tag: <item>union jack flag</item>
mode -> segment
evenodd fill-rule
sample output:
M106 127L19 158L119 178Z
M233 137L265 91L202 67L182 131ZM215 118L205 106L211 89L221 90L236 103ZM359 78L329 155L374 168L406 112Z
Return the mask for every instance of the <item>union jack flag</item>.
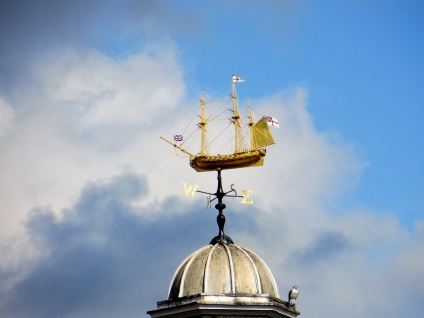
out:
M183 135L174 135L174 140L180 142L178 141L183 141Z
M265 116L266 122L267 122L269 126L275 126L279 128L279 124L277 119L273 117L269 116Z

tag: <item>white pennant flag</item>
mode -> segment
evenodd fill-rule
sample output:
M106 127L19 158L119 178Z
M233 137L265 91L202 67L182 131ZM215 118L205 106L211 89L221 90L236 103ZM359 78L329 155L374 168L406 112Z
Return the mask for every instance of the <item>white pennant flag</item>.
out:
M232 78L232 79L234 83L241 82L245 82L245 80L238 76L233 75Z
M266 122L267 122L269 126L274 126L279 128L279 124L277 119L273 117L269 116L265 116Z

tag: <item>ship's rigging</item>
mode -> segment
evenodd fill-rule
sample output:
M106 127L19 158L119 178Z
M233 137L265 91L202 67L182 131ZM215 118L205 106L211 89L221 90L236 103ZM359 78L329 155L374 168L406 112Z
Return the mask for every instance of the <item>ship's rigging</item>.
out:
M222 105L211 113L209 106L216 103L217 101L206 102L204 90L200 102L200 111L197 115L199 119L197 124L193 125L194 116L190 125L197 129L190 131L188 125L181 133L173 134L173 140L167 136L161 136L161 139L171 145L176 149L189 157L191 167L199 172L240 168L258 166L263 165L266 154L266 147L276 143L268 126L278 124L274 118L266 116L261 117L255 124L251 107L248 104L248 123L244 126L239 110L239 104L236 88L236 82L242 81L238 76L232 76L232 90ZM191 150L199 140L200 148L197 150ZM222 116L229 111L229 117Z

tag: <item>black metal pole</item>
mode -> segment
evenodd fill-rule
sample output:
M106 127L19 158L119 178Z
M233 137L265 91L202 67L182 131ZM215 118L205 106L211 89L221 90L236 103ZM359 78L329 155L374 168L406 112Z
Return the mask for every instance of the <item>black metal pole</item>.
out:
M226 205L222 202L223 198L226 194L227 193L224 193L222 185L221 170L217 170L218 174L217 178L218 180L217 192L215 193L217 200L218 198L218 202L215 206L215 207L219 212L218 216L217 217L217 222L219 230L218 236L214 238L211 242L211 244L217 244L215 243L223 244L221 243L233 244L233 242L231 238L227 236L225 236L224 231L225 222L226 220L223 211L226 207Z

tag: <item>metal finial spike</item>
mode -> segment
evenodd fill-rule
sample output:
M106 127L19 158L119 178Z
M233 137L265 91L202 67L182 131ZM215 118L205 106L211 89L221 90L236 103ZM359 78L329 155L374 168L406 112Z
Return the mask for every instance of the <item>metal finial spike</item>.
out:
M234 243L231 238L227 236L224 234L225 218L223 211L226 207L226 206L222 201L223 197L228 193L223 192L221 173L221 169L217 169L218 174L217 179L218 181L217 192L214 194L218 200L218 202L215 206L215 207L219 212L218 216L217 217L217 222L219 230L218 236L214 237L211 242L211 244L217 244L217 243L221 244L225 243L228 244L232 244ZM233 191L232 189L230 192Z

